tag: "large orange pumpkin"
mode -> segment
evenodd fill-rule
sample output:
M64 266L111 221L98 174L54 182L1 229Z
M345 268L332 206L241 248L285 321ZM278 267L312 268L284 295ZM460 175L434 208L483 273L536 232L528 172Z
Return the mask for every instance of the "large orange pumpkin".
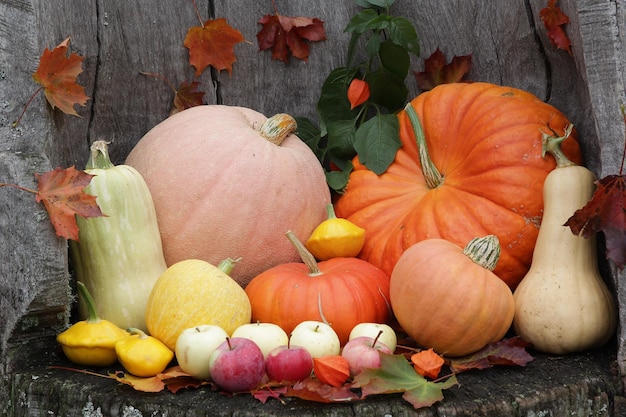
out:
M265 271L254 278L245 289L250 301L252 310L252 321L269 322L277 324L289 334L301 321L312 320L328 322L337 334L342 345L347 342L352 328L362 322L386 323L390 316L389 291L389 276L378 268L359 258L345 257L333 258L317 263L312 255L293 234L288 233L289 240L298 248L303 262L292 262L278 265Z
M269 119L252 109L229 106L206 105L194 107L173 115L150 130L137 144L128 156L126 163L136 168L144 178L153 197L166 261L169 266L181 260L196 258L217 265L222 259L242 257L231 277L244 286L252 277L275 265L298 260L298 253L283 236L291 228L300 239L306 239L317 225L326 219L326 207L331 198L321 164L307 145L290 132L295 128L295 121L288 115L279 115Z
M346 218L366 230L366 241L360 256L390 274L402 253L415 243L430 238L442 238L462 246L473 237L491 234L498 236L502 249L501 259L494 272L513 289L528 271L541 219L543 206L542 188L545 177L556 165L552 158L542 158L542 135L554 131L561 134L570 122L560 111L531 94L518 89L485 83L458 83L441 85L416 97L399 115L401 147L386 172L379 176L370 171L355 158L346 192L337 200L335 208L337 216ZM579 146L573 137L563 143L564 152L574 161L581 161ZM423 131L422 163L417 141ZM409 119L409 112L414 114L413 124Z

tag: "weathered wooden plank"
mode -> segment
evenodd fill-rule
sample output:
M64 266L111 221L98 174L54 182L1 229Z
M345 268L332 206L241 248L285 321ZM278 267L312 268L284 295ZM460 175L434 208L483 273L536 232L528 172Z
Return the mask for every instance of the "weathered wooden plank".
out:
M495 417L536 416L569 417L573 415L606 417L619 414L613 414L613 399L621 390L620 380L612 366L614 359L614 350L597 350L567 357L559 357L539 355L525 367L498 367L483 371L468 372L458 376L460 384L444 391L444 401L427 408L415 409L398 394L375 396L351 403L337 403L329 405L289 398L283 404L271 398L264 405L247 394L229 397L205 387L180 391L174 395L166 391L158 394L141 393L108 379L91 376L78 377L70 371L40 368L14 375L14 391L11 398L12 416L77 415L103 415L114 416L141 415L164 416L184 414L190 416L320 416L358 416L365 417L386 415L412 417Z

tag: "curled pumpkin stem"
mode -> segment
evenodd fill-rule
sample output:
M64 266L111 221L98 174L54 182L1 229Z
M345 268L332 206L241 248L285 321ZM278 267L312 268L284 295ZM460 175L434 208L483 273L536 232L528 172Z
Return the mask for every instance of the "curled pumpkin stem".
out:
M422 126L422 125L416 112L410 102L405 106L405 110L411 124L415 138L419 156L419 159L423 175L429 189L434 189L441 185L444 179L442 175L434 164L430 156Z

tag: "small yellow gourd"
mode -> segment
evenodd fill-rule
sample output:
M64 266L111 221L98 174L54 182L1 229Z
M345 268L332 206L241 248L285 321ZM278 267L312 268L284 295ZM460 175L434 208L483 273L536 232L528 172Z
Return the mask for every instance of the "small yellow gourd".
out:
M593 196L595 175L586 168L573 163L565 157L560 148L561 142L566 139L572 128L570 124L563 137L544 134L544 151L552 154L557 162L557 167L547 177L544 184L544 211L530 269L514 292L516 306L514 325L516 332L536 349L547 353L562 354L582 351L603 345L610 339L616 328L617 314L613 298L599 273L595 239L574 235L565 223L572 214L587 203Z
M57 335L56 339L68 359L75 364L87 366L109 366L117 361L115 346L116 342L125 337L126 332L113 323L99 317L94 300L84 284L79 281L77 283L79 294L83 298L88 309L88 314L86 319L75 323L69 328Z
M365 230L346 219L336 217L333 204L329 203L327 206L327 218L315 228L304 246L319 260L324 261L332 258L343 257L356 257L363 247L365 240Z
M115 350L118 360L127 371L132 374L139 377L151 377L156 375L164 370L174 357L174 352L157 339L136 328L129 328L127 336L117 341L115 345Z

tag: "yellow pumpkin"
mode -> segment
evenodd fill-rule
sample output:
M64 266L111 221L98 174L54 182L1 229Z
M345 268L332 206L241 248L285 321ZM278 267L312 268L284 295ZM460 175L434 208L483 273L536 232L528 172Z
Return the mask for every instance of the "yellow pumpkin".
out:
M229 276L236 262L229 258L221 262L217 267L205 261L197 259L191 259L178 262L169 267L159 278L151 291L146 312L146 324L150 334L158 339L173 351L178 337L184 329L206 324L221 326L229 335L242 324L249 323L251 319L251 306L247 295L240 285Z

